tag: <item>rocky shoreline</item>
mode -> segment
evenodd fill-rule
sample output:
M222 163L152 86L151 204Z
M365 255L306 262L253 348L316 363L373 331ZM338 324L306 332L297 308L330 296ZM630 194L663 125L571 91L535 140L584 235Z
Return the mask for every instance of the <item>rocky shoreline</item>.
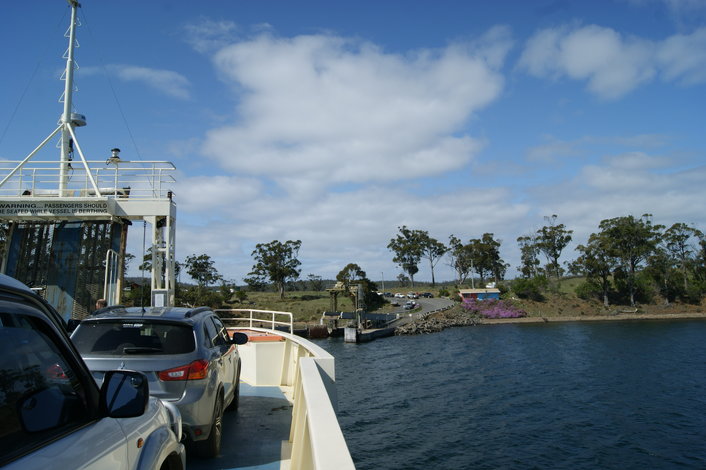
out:
M539 323L599 321L637 321L706 319L706 313L702 312L667 313L624 313L620 312L600 315L545 316L531 316L519 318L499 319L486 319L470 315L466 313L453 309L448 311L438 313L422 319L418 319L399 327L395 331L395 335L412 335L436 333L451 327L484 325L524 323Z

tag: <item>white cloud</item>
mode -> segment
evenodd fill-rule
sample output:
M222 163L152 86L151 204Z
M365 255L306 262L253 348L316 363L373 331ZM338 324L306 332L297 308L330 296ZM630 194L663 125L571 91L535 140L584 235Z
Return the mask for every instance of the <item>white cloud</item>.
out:
M527 158L530 162L545 163L550 163L559 162L569 157L573 157L581 154L581 151L578 147L576 142L561 141L550 136L545 137L546 143L530 148L527 154Z
M663 79L677 81L685 85L690 85L706 82L706 27L702 27L689 35L676 35L666 39L657 49L657 60L663 71Z
M706 82L706 28L701 28L688 35L674 35L660 42L656 42L632 36L624 36L612 29L593 25L579 27L563 27L540 30L529 39L519 61L518 66L533 75L540 77L560 78L565 76L572 79L586 81L589 91L604 99L616 99L630 92L639 86L650 81L659 74L664 81L677 81L686 85Z
M237 31L237 26L234 22L227 20L214 20L202 17L195 22L184 26L185 38L186 42L194 48L197 52L204 53L212 52L225 46L234 40L234 35Z
M574 240L580 243L586 240L589 234L598 230L598 223L604 219L632 214L637 216L652 212L656 223L670 225L677 222L694 223L701 229L705 229L700 207L692 202L706 198L706 189L702 182L706 175L706 167L702 166L683 171L673 171L668 165L675 165L667 157L655 157L638 151L606 158L602 164L588 165L580 169L574 177L570 177L556 184L548 184L532 189L532 198L542 214L558 214L567 227L575 230Z
M200 216L206 213L213 217L219 218L238 213L240 203L251 200L261 194L263 185L259 180L222 175L206 176L195 176L191 177L184 175L177 179L174 189L175 196L180 209Z
M111 65L107 67L111 73L121 80L141 82L160 92L175 98L182 99L188 99L190 95L189 89L190 83L188 79L175 71L156 69L130 65Z
M465 240L490 232L502 241L501 255L513 268L519 264L516 238L542 227L544 215L558 214L561 222L574 231L574 241L582 244L602 219L630 214L654 213L656 223L700 223L698 207L690 201L706 198L702 184L705 167L682 173L674 173L677 157L650 154L650 149L663 151L669 139L663 135L587 136L565 141L551 135L526 153L534 165L520 168L524 176L536 169L531 186L512 183L506 163L493 176L503 175L508 186L466 187L441 188L430 195L415 194L415 184L398 181L449 175L468 168L475 155L489 143L464 131L474 114L498 98L504 83L499 71L512 42L506 28L495 28L477 41L453 44L441 50L422 50L404 55L387 53L373 44L325 35L278 38L265 34L221 49L213 58L218 73L239 95L232 124L211 130L197 145L217 163L223 173L216 177L181 177L175 190L179 209L178 259L198 253L212 253L221 273L239 283L252 267L251 251L256 243L300 238L303 277L310 272L331 278L345 265L355 261L374 279L394 279L399 272L386 245L402 224L427 231L444 243L452 233ZM525 48L522 64L529 72L541 76L585 80L593 93L605 98L619 97L656 76L686 83L685 77L697 76L698 60L691 64L679 53L698 40L696 34L659 43L624 37L609 28L594 27L541 30ZM592 162L581 167L581 159L575 158L565 174L541 180L541 173L566 157L584 157ZM443 260L437 267L437 279L451 280L453 273ZM430 279L427 265L421 264L418 279ZM571 259L576 255L568 248L561 261ZM598 159L610 147L610 156Z
M392 262L392 255L386 247L390 239L396 235L398 226L405 225L427 231L445 244L452 233L463 239L479 237L485 232L493 232L508 245L512 245L529 210L529 205L512 201L513 194L506 189L468 189L452 194L427 197L416 195L396 188L367 187L360 190L341 193L329 193L315 200L304 203L299 199L286 196L258 196L248 200L240 199L233 203L236 209L230 211L215 207L211 212L224 214L202 224L190 222L196 207L185 208L180 205L178 260L192 253L217 253L219 259L228 260L218 267L229 277L241 281L252 265L250 254L255 243L266 242L273 240L301 239L303 243L300 253L304 275L310 272L332 278L346 263L355 262L375 277L384 270L388 279L395 278L397 271ZM212 195L214 200L221 201L228 199L228 193L221 196ZM420 279L426 276L427 266L421 265ZM446 267L438 266L442 272ZM214 184L213 188L223 188Z
M251 175L267 176L287 188L295 177L299 191L314 191L338 184L407 179L452 171L466 165L481 147L483 142L459 132L472 114L498 97L504 80L493 68L500 64L510 43L505 30L493 30L481 42L484 47L456 43L440 51L424 50L407 55L387 54L372 44L338 37L321 35L281 39L265 35L221 49L214 59L221 75L237 89L242 91L237 123L210 131L205 140L204 151L226 169Z
M527 161L534 163L541 163L552 164L564 161L570 158L590 155L589 149L602 145L643 149L648 148L657 148L665 146L669 140L668 136L657 134L638 134L640 135L608 137L586 136L571 141L561 140L551 135L542 136L543 143L529 148L527 152ZM648 161L657 161L657 157L649 157L641 152L629 150L629 152L617 158L625 158L630 155L642 155L640 165L644 166Z
M649 155L643 152L639 152L630 152L605 159L611 168L629 171L641 171L667 167L670 163L668 158Z
M515 238L535 231L544 225L543 216L557 214L560 222L574 231L574 243L584 243L590 233L597 231L600 220L631 214L638 216L647 212L654 214L654 222L669 225L682 221L705 230L700 206L692 202L706 198L706 167L691 168L687 171L674 171L673 167L682 165L674 155L654 155L640 150L606 156L599 162L577 168L573 174L546 180L526 189L517 186L480 188L472 187L430 196L414 194L413 189L398 185L364 185L358 189L327 193L314 198L263 191L257 181L221 176L214 178L188 178L177 189L176 199L179 206L178 260L190 254L210 253L218 260L218 270L240 283L252 266L251 252L255 244L273 240L302 239L302 274L315 273L331 279L348 262L356 262L375 280L384 272L385 279L392 279L401 271L392 262L392 255L386 247L401 225L424 230L446 244L451 233L465 240L490 232L502 241L501 257L512 266L509 276L513 276L520 259ZM584 137L572 143L578 152L585 153L601 138ZM437 279L450 280L454 276L443 260L436 269ZM420 264L419 280L430 280L428 265ZM575 258L572 246L562 255L562 261Z
M655 71L651 55L652 44L648 41L632 37L624 37L612 29L593 25L572 29L567 27L543 30L535 34L528 42L519 62L519 66L538 76L560 77L565 75L572 79L586 80L590 91L604 99L613 99L621 96L653 77Z

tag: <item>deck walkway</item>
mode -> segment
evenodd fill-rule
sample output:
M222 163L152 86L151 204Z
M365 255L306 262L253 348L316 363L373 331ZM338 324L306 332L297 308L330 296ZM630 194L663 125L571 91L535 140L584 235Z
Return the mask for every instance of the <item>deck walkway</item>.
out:
M208 460L200 459L187 451L187 468L199 470L288 470L290 450L288 441L291 423L291 411L292 405L286 396L287 388L274 386L255 387L241 381L239 408L237 412L225 412L221 454L218 458Z

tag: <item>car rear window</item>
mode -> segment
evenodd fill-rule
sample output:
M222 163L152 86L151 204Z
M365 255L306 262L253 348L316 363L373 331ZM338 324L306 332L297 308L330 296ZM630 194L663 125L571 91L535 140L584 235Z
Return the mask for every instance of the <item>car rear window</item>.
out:
M132 354L141 355L180 354L192 352L195 348L195 342L192 328L187 325L140 321L120 321L102 322L88 321L81 323L72 335L72 339L80 353L84 355L117 355Z

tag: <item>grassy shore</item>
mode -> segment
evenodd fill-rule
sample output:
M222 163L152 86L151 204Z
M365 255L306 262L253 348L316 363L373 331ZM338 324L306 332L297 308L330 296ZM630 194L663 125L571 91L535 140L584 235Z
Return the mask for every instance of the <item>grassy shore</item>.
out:
M706 319L706 305L702 304L698 305L680 303L639 305L635 307L616 305L605 307L598 301L586 301L566 293L548 294L545 300L540 302L528 300L512 299L513 305L527 312L527 316L519 318L509 318L497 319L475 318L474 324L540 323L587 321L634 321L657 320L696 319ZM469 315L459 305L447 311L433 315L434 319L453 323L464 324L463 319Z
M571 316L549 317L527 317L511 319L480 319L477 324L494 324L517 323L541 323L564 322L587 321L633 321L656 320L702 319L706 319L706 313L700 312L686 312L678 313L654 313L650 314L630 313L620 313L613 315L589 315Z
M280 299L278 294L273 292L249 292L244 300L231 302L228 306L235 309L252 309L291 312L296 323L317 323L324 312L330 310L331 302L328 292L306 291L297 291L295 292L287 292L284 299ZM340 296L338 300L338 310L350 311L354 309L352 301L347 298Z
M559 292L546 294L542 302L519 299L511 299L512 304L528 313L526 317L517 319L479 319L478 322L483 324L517 322L530 323L569 321L601 321L691 318L706 318L706 302L699 305L676 303L666 305L659 303L631 307L624 305L612 305L606 308L598 301L593 300L589 301L578 298L573 292L574 280L563 282ZM281 300L276 292L249 292L244 300L231 302L228 306L232 308L270 310L291 312L296 323L301 324L306 323L311 324L318 323L324 311L331 310L331 301L328 293L324 291L297 291L287 293ZM350 297L338 296L338 311L352 311L354 307ZM466 314L459 306L438 314L456 317ZM388 303L380 312L390 311L394 308ZM392 291L406 293L409 289L396 289ZM436 295L438 291L426 288L422 291L431 291Z

